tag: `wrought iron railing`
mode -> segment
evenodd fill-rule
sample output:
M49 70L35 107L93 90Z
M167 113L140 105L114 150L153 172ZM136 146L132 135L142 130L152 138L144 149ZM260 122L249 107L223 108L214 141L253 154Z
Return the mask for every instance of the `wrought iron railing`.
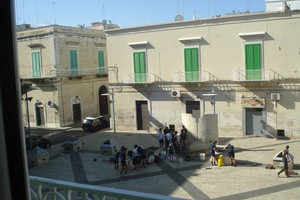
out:
M186 82L201 82L208 81L205 79L209 77L207 73L204 71L193 71L191 72L174 72L173 75L173 82L179 82L177 83Z
M177 198L166 196L139 192L123 190L119 189L97 186L76 183L58 180L49 179L40 177L33 176L29 176L30 187L31 199L34 200L45 200L49 199L58 200L93 200L119 199L138 200L159 200L157 199L166 200L175 200L181 198Z
M33 71L32 67L30 66L21 66L19 67L20 77L23 78L39 78L58 77L70 77L75 76L94 75L107 75L108 73L108 67L94 68L88 68L68 69L61 69L60 67L48 66L43 66L37 71Z
M135 84L142 83L152 83L157 81L157 76L156 78L155 74L151 73L138 73L134 74L128 74L123 76L123 83L129 83L127 84L133 83L137 83Z
M239 69L234 71L234 75L233 80L236 81L270 81L271 79L271 73L272 71L268 69L262 69L244 70Z

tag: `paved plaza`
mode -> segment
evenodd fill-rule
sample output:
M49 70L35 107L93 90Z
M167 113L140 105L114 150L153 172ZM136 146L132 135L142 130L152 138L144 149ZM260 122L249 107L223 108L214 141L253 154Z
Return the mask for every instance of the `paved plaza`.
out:
M234 145L236 150L237 167L225 166L221 167L215 166L210 166L208 155L205 160L201 160L199 156L195 156L189 161L184 161L181 163L175 161L161 160L157 163L150 164L145 168L134 170L130 170L127 176L120 176L119 172L115 172L113 165L108 161L111 156L100 154L100 145L108 139L113 139L118 142L120 146L125 145L130 151L136 143L146 148L153 146L158 147L158 142L154 133L140 132L131 133L125 132L118 132L114 134L111 130L92 133L88 133L79 139L83 143L83 147L81 151L73 153L64 153L62 145L54 145L48 149L50 156L50 161L40 166L29 168L29 175L99 186L101 186L157 194L186 199L216 199L220 200L245 199L279 199L300 200L300 192L300 171L300 139L280 139L249 136L230 138L220 138L219 144L224 145L230 143ZM287 179L283 174L278 179L277 174L278 169L266 169L266 164L272 164L273 158L279 151L283 149L286 145L290 145L290 152L294 157L294 170L295 174Z

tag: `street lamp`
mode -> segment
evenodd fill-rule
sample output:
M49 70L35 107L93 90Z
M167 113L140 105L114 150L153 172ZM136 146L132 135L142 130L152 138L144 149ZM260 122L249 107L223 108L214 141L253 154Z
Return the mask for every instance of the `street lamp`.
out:
M100 96L111 96L112 98L111 102L112 104L112 109L113 121L113 125L114 135L116 133L115 118L115 114L114 99L114 93L113 89L111 93L100 94L102 95Z
M29 145L29 149L32 149L31 137L30 124L29 110L28 101L31 101L33 97L28 97L27 92L25 94L26 107L27 115L27 123L28 123L27 127L29 140L29 144L27 145Z

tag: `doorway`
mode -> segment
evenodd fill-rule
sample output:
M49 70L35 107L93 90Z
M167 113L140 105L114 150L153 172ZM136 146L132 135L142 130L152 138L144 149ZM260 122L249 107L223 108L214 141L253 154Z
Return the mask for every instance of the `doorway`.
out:
M261 108L247 108L246 111L246 135L263 135L264 128L265 125L263 113L263 109Z
M107 94L107 92L108 92L106 87L105 86L101 86L99 89L98 93L99 105L99 111L100 115L105 115L109 114L108 111L109 111L108 106L109 108L108 100L108 96L104 96L101 94Z
M81 122L81 104L79 103L75 103L75 105L74 103L72 107L73 109L73 116L74 124L82 123Z
M146 101L136 101L136 112L137 126L137 130L149 130L150 127L149 120L148 102Z
M198 101L186 101L186 113L192 114L196 112L199 112L200 114L200 102Z
M37 103L36 105L35 103L36 120L36 125L39 126L45 126L45 118L44 111L44 107L41 103Z

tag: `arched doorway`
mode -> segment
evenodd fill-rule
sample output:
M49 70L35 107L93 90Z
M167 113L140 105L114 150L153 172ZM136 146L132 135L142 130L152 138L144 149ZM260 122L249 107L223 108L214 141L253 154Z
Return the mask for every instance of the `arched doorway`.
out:
M75 125L78 124L80 124L82 120L81 111L81 98L77 96L73 98L72 101L72 107L73 117L73 121Z
M100 115L105 115L109 114L108 110L109 112L108 106L109 108L108 101L108 97L106 96L102 96L102 94L106 94L107 93L107 89L106 86L101 86L99 89L98 93L99 103L99 111Z
M45 116L44 112L45 113L44 109L45 107L43 103L39 101L38 100L35 104L35 108L36 122L36 126L45 126Z

